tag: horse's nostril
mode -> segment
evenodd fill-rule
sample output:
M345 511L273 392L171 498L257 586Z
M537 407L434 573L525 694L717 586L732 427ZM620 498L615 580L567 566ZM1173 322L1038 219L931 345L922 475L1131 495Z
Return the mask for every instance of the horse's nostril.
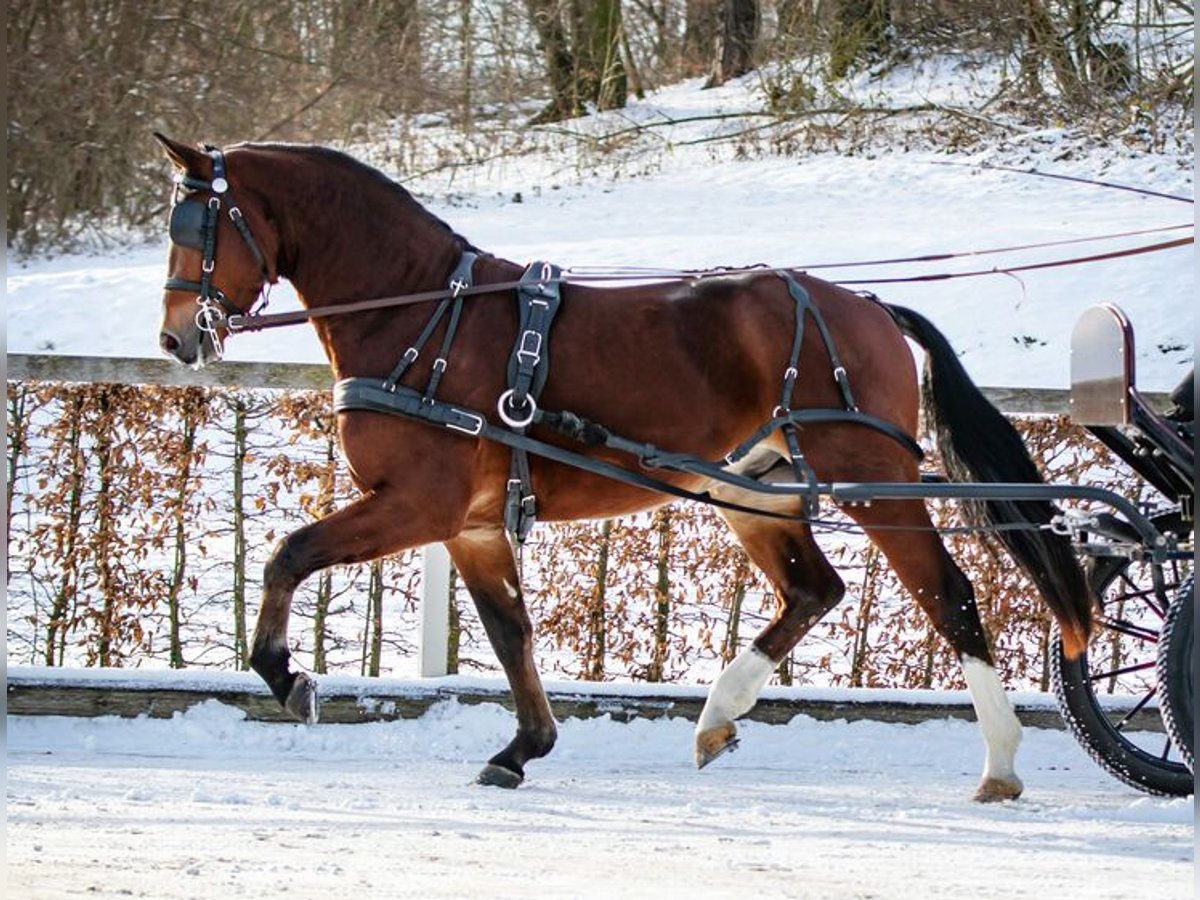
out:
M171 333L163 331L160 335L160 345L163 350L168 353L173 353L178 350L180 346L179 342Z

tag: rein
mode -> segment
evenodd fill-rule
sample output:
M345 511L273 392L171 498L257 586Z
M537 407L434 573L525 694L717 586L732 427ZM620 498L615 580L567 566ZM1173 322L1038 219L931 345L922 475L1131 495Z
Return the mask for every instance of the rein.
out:
M522 287L521 279L495 283L475 285L457 290L445 288L415 293L389 296L307 309L267 314L232 314L224 321L230 333L253 332L292 325L330 316L413 305L438 300L513 290ZM904 277L846 280L834 282L843 285L913 283L1028 271L1097 262L1165 250L1194 243L1194 236L1148 244L1126 249L1019 266L999 267L956 273L934 273ZM547 283L580 284L620 281L689 281L709 278L786 271L782 268L760 265L702 270L626 269L603 270L584 268L563 270L563 274ZM1103 240L1191 228L1190 223L1083 238L979 250L857 262L819 264L806 267L786 267L802 269L843 268L944 260Z

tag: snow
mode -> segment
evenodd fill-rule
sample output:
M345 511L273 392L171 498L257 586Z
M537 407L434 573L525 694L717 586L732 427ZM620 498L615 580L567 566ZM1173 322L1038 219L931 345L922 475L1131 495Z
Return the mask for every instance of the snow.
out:
M543 258L568 267L608 266L703 267L764 263L801 267L1075 239L1194 223L1193 208L1186 203L986 168L1004 165L1116 182L1188 198L1193 195L1190 141L1174 152L1152 153L1118 139L1100 145L1067 129L1019 129L1002 143L953 154L926 138L885 136L854 156L827 152L781 158L746 140L697 144L761 120L711 119L761 107L754 77L714 91L701 91L695 80L668 89L623 111L569 123L548 150L408 177L393 171L431 210L480 247L520 262ZM885 299L923 311L949 336L971 374L983 385L1065 388L1069 381L1068 343L1072 326L1084 308L1108 300L1126 309L1137 331L1137 361L1143 390L1170 390L1193 358L1194 254L1189 246L1081 266L875 288ZM158 320L166 253L165 226L158 242L90 255L7 260L8 351L156 357ZM1174 231L1104 241L915 265L818 270L829 280L854 280L1016 266L1145 245L1190 233ZM891 73L883 82L863 82L860 93L886 92L895 105L986 95L990 81L961 64L944 63ZM238 337L228 343L228 359L324 362L314 331L304 326ZM634 143L601 155L585 141L641 124L676 122L629 138ZM296 307L295 295L285 282L272 293L273 311ZM378 156L377 148L355 148L359 156Z
M479 767L511 734L512 716L497 705L439 704L419 720L359 725L271 725L246 721L240 711L210 700L168 720L8 717L7 832L8 896L172 896L198 898L257 896L531 897L996 897L1182 898L1193 896L1193 799L1145 798L1102 773L1064 732L1028 729L1019 759L1027 790L1020 801L984 807L970 801L982 756L976 726L945 719L912 726L797 718L785 726L742 722L742 748L699 773L691 765L691 724L682 720L567 720L552 756L530 765L527 783L514 792L472 785Z
M268 694L268 689L258 676L247 672L188 669L184 670L96 668L78 669L35 666L9 666L6 672L9 684L30 687L76 686L114 690L166 690L200 694L230 692ZM424 693L449 695L498 689L501 684L493 677L470 675L416 678L366 677L330 673L319 677L320 695L366 697ZM791 686L767 685L758 696L773 700L804 700L834 703L868 703L883 702L916 705L963 706L971 704L967 690L908 690L873 688L845 688L811 685ZM593 697L647 697L677 699L693 699L706 697L706 686L667 683L583 682L543 678L543 685L549 694L582 695ZM1008 696L1017 707L1034 709L1057 708L1052 695L1030 691L1012 691Z
M984 757L976 725L949 719L915 726L796 718L789 725L741 724L742 749L698 774L691 764L691 725L683 720L566 720L553 755L530 766L530 780L515 793L476 787L474 773L512 734L512 716L498 706L442 702L417 721L309 727L248 722L239 710L208 700L167 721L7 716L7 896L129 896L223 898L234 896L553 897L992 897L1193 898L1194 800L1143 797L1099 770L1065 732L1028 729L1017 764L1027 790L1020 801L983 807L969 801ZM629 126L735 113L755 107L753 80L703 92L691 81L620 112L572 123L552 154L532 154L403 179L430 208L481 247L516 260L550 259L564 266L812 265L1061 240L1192 223L1193 209L1178 202L989 169L988 164L1036 168L1192 197L1190 137L1174 152L1152 153L1121 137L1100 145L1064 128L1017 129L1001 144L954 153L919 131L845 155L828 152L780 159L752 138L711 142L756 120L711 120L654 127L603 158L585 141ZM1122 305L1135 325L1140 386L1168 391L1193 361L1194 251L1190 247L1069 268L877 288L884 299L922 310L945 331L981 384L1066 387L1070 329L1083 308L1105 299ZM164 236L96 254L7 259L7 345L10 352L154 356L166 250ZM985 74L963 81L961 65L944 60L857 84L857 97L877 94L896 104L966 102L993 87ZM820 270L831 281L1008 266L1125 248L1179 235L1168 233L911 266ZM230 359L320 362L322 353L311 329L296 327L230 340ZM248 676L206 672L193 687L216 690ZM294 307L296 297L284 284L273 293L272 310ZM66 677L100 682L114 674L75 671ZM118 677L141 683L159 674L124 672ZM358 689L335 676L322 688ZM652 691L619 684L600 690Z

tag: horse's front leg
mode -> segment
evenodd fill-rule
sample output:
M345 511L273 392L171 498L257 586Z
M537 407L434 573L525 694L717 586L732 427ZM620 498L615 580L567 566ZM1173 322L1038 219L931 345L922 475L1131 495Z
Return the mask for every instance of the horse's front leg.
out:
M318 708L315 682L307 674L291 670L287 635L292 598L297 587L311 574L332 565L364 562L411 547L444 539L428 516L414 516L408 504L386 492L376 491L362 497L343 509L287 535L279 542L265 567L262 600L252 645L251 666L264 680L280 703L299 720L312 724L317 721Z
M515 704L518 726L516 735L506 747L491 758L477 778L478 783L515 789L524 779L524 763L550 753L558 734L555 721L533 660L533 630L523 599L512 549L501 526L466 530L447 545L458 572L471 595L493 648L507 675Z

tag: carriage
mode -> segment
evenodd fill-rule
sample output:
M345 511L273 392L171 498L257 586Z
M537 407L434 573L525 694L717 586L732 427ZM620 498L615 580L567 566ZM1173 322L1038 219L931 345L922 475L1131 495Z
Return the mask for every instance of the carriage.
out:
M1056 642L1051 661L1054 687L1065 723L1094 760L1121 781L1151 793L1186 796L1194 791L1193 769L1195 709L1193 654L1195 604L1192 566L1194 523L1194 370L1171 393L1172 408L1164 413L1153 408L1135 386L1133 326L1118 307L1104 303L1083 313L1072 336L1071 417L1128 464L1158 497L1147 513L1149 523L1162 537L1134 532L1123 518L1104 511L1075 524L1075 541L1101 608L1101 631L1084 655L1070 661ZM1155 728L1153 706L1157 705L1162 729ZM1138 720L1149 707L1149 728Z
M700 768L738 745L736 719L750 709L780 660L843 595L844 585L812 537L823 502L837 505L880 548L906 588L958 655L987 749L977 801L1014 800L1024 789L1013 764L1022 729L1000 682L969 581L947 552L925 506L928 499L960 500L980 527L991 529L1038 589L1059 626L1053 676L1068 724L1096 760L1130 784L1161 793L1190 793L1193 719L1191 546L1194 460L1190 437L1190 383L1170 418L1151 409L1133 383L1132 328L1115 307L1088 311L1077 330L1073 361L1073 415L1160 493L1163 508L1150 511L1106 489L1044 483L1019 436L972 382L943 335L923 315L795 270L768 268L691 272L571 273L543 261L522 267L478 249L377 171L328 149L271 144L199 149L157 136L177 170L160 346L179 362L198 366L220 358L222 341L235 333L312 321L338 378L333 394L343 451L362 498L282 539L267 563L251 663L282 705L301 721L316 723L319 709L316 681L291 665L287 629L293 591L313 571L435 541L445 543L509 680L517 717L517 735L480 771L479 783L511 788L523 783L526 764L551 752L557 731L532 655L532 631L514 553L533 521L615 516L682 497L715 506L776 591L776 616L718 677L697 722L694 751ZM946 475L921 476L916 414L922 405L935 427ZM282 276L295 286L304 309L268 314L257 304L264 287ZM906 337L926 350L926 376L920 386ZM1146 736L1155 706L1164 720Z

